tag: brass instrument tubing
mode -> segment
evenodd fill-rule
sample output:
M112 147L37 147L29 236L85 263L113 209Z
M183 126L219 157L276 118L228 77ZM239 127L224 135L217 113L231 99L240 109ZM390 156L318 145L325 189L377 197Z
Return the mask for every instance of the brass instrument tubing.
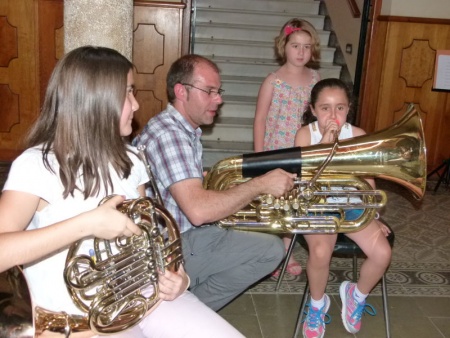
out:
M150 166L146 157L145 152L146 146L144 145L139 145L137 149L138 149L141 159L144 163L150 180L151 187L155 195L157 201L162 207L164 204L161 195L157 186L156 181Z
M325 160L318 169L314 176L310 181L308 185L309 188L313 187L316 181L320 176L323 171L329 163L335 154L337 150L338 146L338 133L339 132L335 131L335 141L333 146L330 151L330 152Z

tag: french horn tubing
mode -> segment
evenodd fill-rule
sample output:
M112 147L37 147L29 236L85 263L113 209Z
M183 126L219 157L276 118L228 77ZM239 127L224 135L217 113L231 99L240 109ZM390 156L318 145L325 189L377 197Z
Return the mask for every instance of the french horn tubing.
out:
M88 321L90 329L98 334L104 334L122 331L138 323L146 314L149 309L157 305L159 301L158 272L167 270L176 271L182 259L181 245L178 228L172 216L161 206L157 204L148 196L136 199L125 201L119 206L118 210L128 215L142 230L142 235L116 239L112 241L95 238L94 243L95 255L91 256L79 254L78 249L81 243L77 242L70 247L66 262L64 277L69 292L76 305L84 312L88 313ZM151 294L145 294L151 290ZM102 203L111 196L108 196Z
M247 181L252 178L266 173L275 168L281 168L289 172L298 174L294 187L289 193L279 198L268 195L259 196L243 209L218 222L219 226L241 230L277 233L326 233L351 232L360 230L376 216L378 210L386 205L387 197L383 190L374 190L363 177L374 177L394 182L406 188L419 200L424 196L426 182L426 150L422 123L419 112L412 103L405 114L398 122L387 128L377 132L336 142L332 144L320 144L307 147L299 147L241 155L227 158L216 163L207 174L203 183L204 188L212 190L224 190ZM346 220L345 211L351 209L362 209L361 215L353 220Z

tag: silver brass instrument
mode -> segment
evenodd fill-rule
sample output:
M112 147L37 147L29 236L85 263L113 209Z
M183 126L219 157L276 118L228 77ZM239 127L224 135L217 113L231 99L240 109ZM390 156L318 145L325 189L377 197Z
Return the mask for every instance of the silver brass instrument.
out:
M32 320L22 322L14 326L15 330L21 334L16 337L30 337L39 335L46 330L63 334L67 337L73 332L91 330L97 334L109 334L122 331L139 323L151 309L159 304L158 270L163 272L167 269L176 272L182 262L182 253L180 235L178 225L170 213L164 208L157 186L145 157L144 148L139 148L140 156L146 165L150 180L151 187L155 193L155 199L144 197L124 201L116 209L127 215L143 230L141 236L124 237L107 240L96 238L85 239L72 244L67 255L64 277L68 291L74 302L85 315L76 315L50 311L36 306L33 310ZM94 252L87 254L78 252L85 240L93 243ZM28 290L25 282L25 287L15 291L21 293ZM100 204L112 197L107 195Z
M269 195L261 195L240 211L218 222L219 226L241 230L277 233L327 233L350 232L360 230L374 218L378 209L386 204L386 194L380 190L374 190L362 177L375 177L394 182L405 187L419 200L424 196L426 182L426 150L422 123L419 113L411 103L406 113L400 121L385 129L375 133L336 142L332 144L320 144L308 147L299 147L249 154L227 158L215 164L204 179L204 188L214 190L225 190L276 168L281 168L289 172L298 174L294 189L280 199ZM362 214L354 220L346 220L344 216L345 210L362 209Z

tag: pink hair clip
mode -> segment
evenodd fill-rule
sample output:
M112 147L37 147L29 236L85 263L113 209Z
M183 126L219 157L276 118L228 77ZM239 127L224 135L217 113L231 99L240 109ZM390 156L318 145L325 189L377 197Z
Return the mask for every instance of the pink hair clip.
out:
M293 27L289 25L284 28L284 30L285 36L289 36L291 34L296 31L300 31L302 29L299 27Z

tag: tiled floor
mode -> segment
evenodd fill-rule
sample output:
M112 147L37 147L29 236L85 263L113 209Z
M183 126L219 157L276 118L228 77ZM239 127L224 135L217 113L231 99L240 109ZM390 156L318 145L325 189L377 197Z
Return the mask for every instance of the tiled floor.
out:
M301 295L271 294L256 294L245 293L219 312L225 318L248 338L284 338L293 337L296 322L301 299ZM401 338L430 337L437 338L450 337L450 297L406 297L392 296L388 298L392 338ZM368 303L372 304L377 310L377 315L373 317L367 315L363 317L363 325L361 331L355 335L346 332L341 322L340 309L341 302L338 295L333 295L329 313L332 318L331 323L326 326L326 338L344 338L348 337L369 338L379 338L386 337L382 303L381 296L369 296Z

